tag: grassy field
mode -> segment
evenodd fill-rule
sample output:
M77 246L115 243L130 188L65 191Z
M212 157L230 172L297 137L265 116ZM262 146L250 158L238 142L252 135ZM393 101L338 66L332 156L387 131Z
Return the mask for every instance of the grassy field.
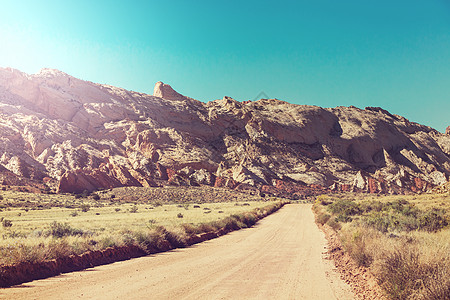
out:
M341 194L339 195L323 195L318 197L314 205L318 223L326 224L337 230L344 248L359 265L370 268L389 299L450 299L450 196L446 194L401 195L387 196L360 194Z
M181 240L186 239L189 234L213 231L225 226L225 222L232 223L236 226L245 227L240 218L250 216L249 212L262 213L275 203L274 199L268 199L221 189L201 188L190 189L162 188L147 189L143 188L120 188L86 195L36 194L6 191L0 192L0 265L8 265L20 262L36 262L72 254L79 254L91 250L97 250L112 246L120 246L129 244L146 245L162 234L169 234Z

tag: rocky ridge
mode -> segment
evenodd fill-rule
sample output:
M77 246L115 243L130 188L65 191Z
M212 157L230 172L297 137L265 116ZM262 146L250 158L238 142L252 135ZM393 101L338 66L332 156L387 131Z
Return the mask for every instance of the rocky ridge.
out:
M354 107L323 108L314 106L296 105L274 99L240 102L229 97L204 103L180 94L161 81L155 85L153 96L111 86L84 81L56 70L44 69L39 74L29 75L16 70L0 68L0 185L32 186L36 188L50 187L61 192L78 192L123 186L204 185L229 188L257 193L288 196L298 198L327 191L365 191L375 193L398 193L427 191L448 181L450 174L450 135L441 133L429 127L415 123L377 107L358 108Z

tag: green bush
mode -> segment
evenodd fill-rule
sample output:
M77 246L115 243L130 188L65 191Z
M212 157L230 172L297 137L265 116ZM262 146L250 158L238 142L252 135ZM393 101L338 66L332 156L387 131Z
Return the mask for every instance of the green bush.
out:
M419 229L424 230L430 232L435 232L447 226L449 221L445 216L445 210L433 209L432 211L426 212L421 214L418 219L419 225Z
M341 222L345 223L350 222L352 221L352 217L348 215L344 214L340 214L342 215L339 215L335 218L336 222Z
M361 210L358 204L353 201L349 200L341 199L343 200L338 200L332 203L327 206L327 209L334 214L339 214L343 215L350 216L356 215L361 213Z
M400 210L394 209L389 211L373 212L362 218L362 222L382 232L386 232L395 230L402 231L422 230L431 232L435 232L445 227L449 224L444 210L437 210L435 209L429 212L424 212L414 209L413 214L409 208Z

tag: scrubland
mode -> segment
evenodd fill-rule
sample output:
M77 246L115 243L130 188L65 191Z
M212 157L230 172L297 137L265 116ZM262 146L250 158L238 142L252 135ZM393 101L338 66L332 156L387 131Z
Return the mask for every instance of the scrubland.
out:
M384 196L361 194L341 194L339 195L324 195L317 197L314 207L317 222L329 225L337 231L346 252L361 266L369 268L376 278L388 299L450 299L450 195L446 194L437 195L433 194Z
M136 245L146 251L160 247L158 244L167 239L172 245L184 246L187 239L193 235L216 231L225 228L232 230L253 225L259 217L266 215L280 206L281 202L274 199L264 198L236 192L217 189L134 188L121 188L93 193L84 193L80 195L60 194L36 194L7 191L0 192L0 265L11 265L23 262L38 262L115 246Z

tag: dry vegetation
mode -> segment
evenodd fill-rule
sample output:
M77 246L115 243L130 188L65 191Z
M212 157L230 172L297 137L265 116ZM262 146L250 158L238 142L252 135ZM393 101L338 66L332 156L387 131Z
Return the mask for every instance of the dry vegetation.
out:
M450 194L436 195L431 194L408 196L387 196L352 194L324 195L318 197L314 206L318 223L327 224L339 232L340 239L345 249L358 264L369 268L375 276L388 298L393 299L450 299Z
M205 188L170 188L122 188L102 191L92 194L85 193L80 195L36 194L7 191L0 192L0 265L10 265L22 262L39 262L93 250L99 250L115 246L136 245L148 252L162 247L161 243L168 241L173 245L184 246L191 235L216 231L223 228L236 229L253 225L260 216L266 215L279 206L282 202L241 193L219 189Z

